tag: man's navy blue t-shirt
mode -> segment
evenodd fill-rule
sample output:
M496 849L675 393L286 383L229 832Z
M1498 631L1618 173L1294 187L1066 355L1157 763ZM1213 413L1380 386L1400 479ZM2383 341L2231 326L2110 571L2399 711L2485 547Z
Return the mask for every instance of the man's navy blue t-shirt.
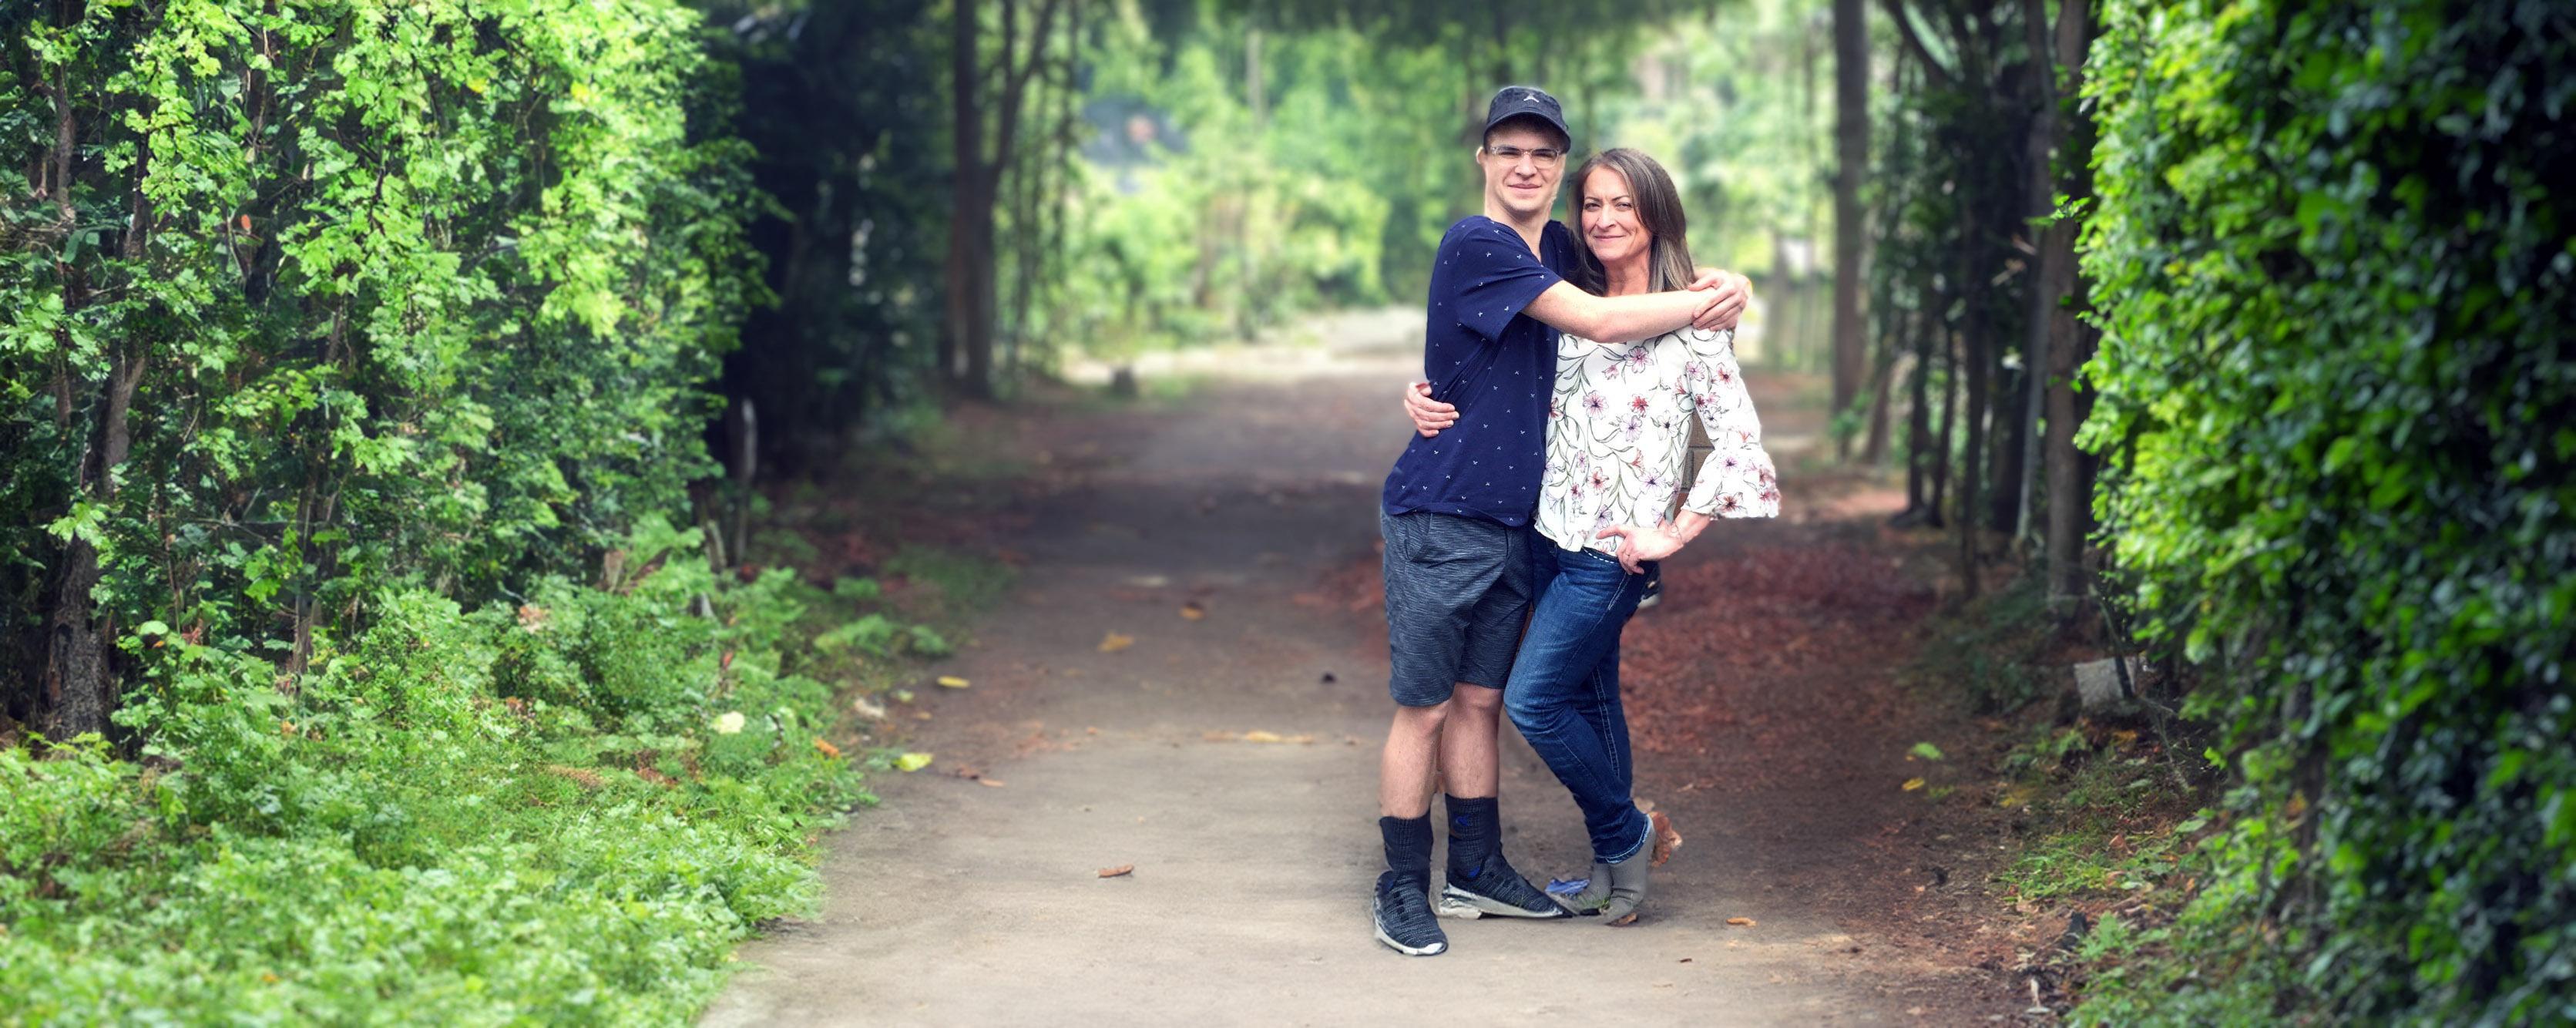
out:
M1432 383L1434 398L1457 407L1457 421L1433 439L1415 435L1385 481L1381 505L1388 515L1423 511L1477 517L1516 527L1531 521L1543 475L1546 414L1553 381L1558 332L1521 311L1562 276L1573 256L1574 237L1561 223L1549 221L1536 256L1512 228L1482 215L1459 220L1443 237L1430 281L1425 350L1425 378Z

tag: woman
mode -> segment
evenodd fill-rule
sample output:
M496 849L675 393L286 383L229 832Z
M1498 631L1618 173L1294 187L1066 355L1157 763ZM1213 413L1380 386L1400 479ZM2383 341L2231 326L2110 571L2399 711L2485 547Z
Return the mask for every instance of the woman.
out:
M1633 803L1631 753L1617 682L1618 638L1659 563L1699 535L1714 518L1776 517L1780 500L1773 463L1760 446L1760 428L1732 349L1732 333L1686 329L1650 340L1612 343L1562 336L1547 431L1547 464L1531 541L1538 597L1505 691L1504 704L1513 722L1573 795L1583 814L1594 854L1593 872L1581 891L1558 898L1579 913L1601 915L1607 924L1631 924L1644 900L1658 826ZM1588 252L1580 256L1572 282L1597 294L1615 296L1683 288L1694 278L1678 191L1660 165L1635 150L1616 148L1592 157L1576 173L1571 201ZM1692 416L1701 419L1714 446L1687 492L1683 487ZM1445 423L1444 405L1409 396L1408 412L1426 433Z

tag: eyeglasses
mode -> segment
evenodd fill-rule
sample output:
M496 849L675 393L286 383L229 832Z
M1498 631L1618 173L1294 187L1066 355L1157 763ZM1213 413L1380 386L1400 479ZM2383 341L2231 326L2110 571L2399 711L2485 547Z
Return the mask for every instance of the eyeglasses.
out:
M1565 151L1552 148L1523 149L1509 146L1488 147L1488 153L1508 164L1517 162L1525 156L1537 167L1545 169L1557 166L1565 156Z

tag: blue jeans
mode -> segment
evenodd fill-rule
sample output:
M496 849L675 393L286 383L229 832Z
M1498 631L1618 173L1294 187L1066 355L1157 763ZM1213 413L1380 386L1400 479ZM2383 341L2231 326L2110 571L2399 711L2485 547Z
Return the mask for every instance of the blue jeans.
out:
M1618 863L1636 854L1648 839L1648 820L1633 803L1629 739L1616 677L1621 629L1635 610L1655 565L1649 561L1647 575L1628 575L1615 559L1595 551L1567 551L1533 534L1533 568L1538 597L1504 693L1504 707L1517 728L1571 793L1583 815L1596 861Z

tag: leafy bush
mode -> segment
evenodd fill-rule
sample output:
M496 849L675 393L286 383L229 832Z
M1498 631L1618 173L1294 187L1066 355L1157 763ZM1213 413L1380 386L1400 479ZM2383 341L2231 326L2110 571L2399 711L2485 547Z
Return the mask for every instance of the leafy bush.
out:
M2575 365L2567 325L2576 324L2576 225L2556 205L2576 173L2576 138L2564 120L2576 93L2576 9L2521 3L2123 2L2111 3L2090 84L2103 127L2084 265L2106 337L2088 373L2102 397L2083 440L2111 464L2098 502L2146 635L2215 671L2190 704L2230 728L2224 757L2240 780L2207 851L2204 889L2176 932L2187 956L2107 985L2086 1017L2188 1020L2251 1001L2367 1022L2519 1023L2576 1020L2576 700L2566 676L2576 604Z
M140 764L120 760L94 739L38 753L0 748L0 1022L277 1020L349 1022L400 1018L441 1023L680 1021L719 985L731 946L761 920L798 911L814 899L810 840L835 811L860 798L857 771L819 738L834 718L829 687L781 669L799 607L786 572L719 589L688 533L647 526L632 552L670 547L664 561L620 592L551 583L533 604L471 611L420 589L382 595L373 626L284 691L272 663L174 639L150 655L151 680L119 716L153 741ZM632 648L603 645L602 625L628 634Z
M674 0L423 0L391 6L342 0L211 0L187 4L11 4L0 22L0 310L0 521L0 594L19 612L79 611L67 628L114 643L123 626L155 625L227 648L282 651L299 670L324 639L362 630L377 592L404 581L477 604L532 571L583 568L642 513L682 508L684 484L710 469L699 435L710 405L703 389L757 285L740 237L751 194L739 141L690 129L688 105L706 72L694 13ZM59 663L67 644L28 640L0 634L0 671L47 651ZM73 676L93 692L122 669Z

